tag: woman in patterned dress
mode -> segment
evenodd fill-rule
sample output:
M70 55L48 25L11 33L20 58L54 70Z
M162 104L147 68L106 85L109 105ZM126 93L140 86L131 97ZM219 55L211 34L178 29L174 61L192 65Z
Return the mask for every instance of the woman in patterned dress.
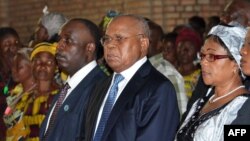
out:
M36 80L37 84L36 90L31 94L24 95L22 98L22 104L24 104L24 118L23 116L24 123L26 127L30 132L26 140L29 141L38 141L39 139L39 129L41 124L45 117L46 113L47 113L51 103L52 103L53 98L58 92L59 87L54 78L54 75L56 71L57 67L55 56L56 44L52 44L44 42L43 42L36 45L31 54L30 58L32 61L33 69L33 73Z

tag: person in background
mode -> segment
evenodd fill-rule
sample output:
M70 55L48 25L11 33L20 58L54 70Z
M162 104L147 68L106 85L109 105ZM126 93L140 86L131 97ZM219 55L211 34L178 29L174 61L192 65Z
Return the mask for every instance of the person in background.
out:
M177 127L179 123L179 113L175 90L174 87L168 79L153 67L146 57L149 46L150 31L147 23L144 18L133 15L119 15L114 18L108 26L106 32L101 41L104 47L104 56L108 64L113 69L114 74L103 81L99 82L97 86L91 94L87 110L86 127L86 141L147 141L172 141L176 132Z
M243 46L240 51L241 57L242 55L241 61L241 65L242 71L246 76L250 76L250 29L248 29L247 32Z
M197 81L200 75L200 70L199 65L195 62L197 58L197 55L202 45L202 41L200 37L193 29L189 28L183 28L185 29L181 30L177 37L176 42L177 51L178 67L177 69L183 77L184 78L185 86L185 90L188 98L190 98L195 87L197 83Z
M243 74L248 77L250 76L250 44L250 31L248 28L247 30L247 34L246 34L244 43L240 51L241 57L240 64ZM250 109L249 111L250 104L250 100L249 100L245 102L245 103L239 111L239 114L237 114L242 116L239 116L234 120L233 124L239 125L242 124L246 125L250 125L250 119L249 121L250 115ZM249 91L250 91L250 87L249 81L245 81L245 85L248 90Z
M204 34L206 30L206 23L203 17L197 16L193 16L189 18L188 21L188 25L197 32L200 36L200 37L202 40L202 42L204 38Z
M99 28L101 32L102 37L105 33L107 26L114 17L119 15L120 13L116 11L112 10L109 10L103 18L101 22L99 24ZM103 47L99 49L98 57L96 58L98 58L97 62L98 64L101 68L106 74L108 76L110 76L112 74L112 70L107 64L104 58L103 53L103 49L104 51Z
M35 31L34 35L33 40L32 39L29 46L32 48L37 44L43 42L47 42L51 43L58 42L59 38L58 34L59 30L63 24L67 21L67 19L63 14L54 12L52 13L47 12L49 13L44 13L44 15L39 19L38 24Z
M70 20L65 24L63 26L59 34L60 38L56 51L56 58L59 67L69 75L62 90L55 99L41 127L40 134L40 140L49 141L62 141L81 140L85 140L85 112L89 97L92 90L95 84L99 81L106 77L104 72L100 68L97 64L96 60L98 51L101 46L100 39L100 32L97 26L92 22L86 19L76 18Z
M161 26L152 21L148 19L147 20L150 31L150 37L149 39L150 43L149 48L147 56L149 57L149 60L154 67L171 81L175 88L177 97L180 114L183 114L186 109L187 102L188 100L185 91L184 84L184 80L180 73L178 72L172 64L163 58L163 54L162 51L163 47L163 43L162 38L164 34L162 29Z
M213 27L219 24L220 24L221 20L220 22L220 17L218 16L211 16L209 17L208 18L208 23L207 23L205 35L207 35L207 34L211 29Z
M4 113L4 109L5 110L7 105L6 101L6 97L9 93L9 92L16 84L13 80L11 74L11 68L13 61L18 49L22 47L19 36L15 29L10 27L1 27L0 30L0 77L0 116L3 117ZM6 128L2 118L1 117L0 120L0 140L5 140L5 138Z
M61 13L53 12L49 12L47 8L45 7L43 10L43 16L39 19L38 24L36 28L35 32L32 39L29 44L29 47L33 48L36 44L43 42L53 43L57 43L59 40L59 38L58 33L62 25L66 23L68 19L62 14ZM57 73L55 75L56 83L57 81L58 85L62 86L64 81L67 79L67 73L66 73L59 69Z
M240 61L241 57L239 53L243 43L246 33L246 29L240 27L236 27L224 25L217 25L211 29L206 40L200 52L202 76L205 84L211 86L209 92L212 88L214 92L213 95L206 95L200 98L194 103L192 107L177 133L176 138L177 141L183 141L204 140L209 141L220 140L220 141L224 140L224 125L230 125L236 122L239 124L244 124L244 121L235 120L239 117L246 116L239 114L239 112L244 104L250 100L249 93L242 82L242 78L240 66Z
M174 32L169 32L171 33L164 34L162 39L163 45L162 51L163 57L163 58L168 61L176 68L177 68L178 64L177 57L177 50L175 45L176 39L178 34Z
M32 71L36 82L36 86L35 90L31 93L27 93L23 95L20 101L17 106L19 110L20 109L24 112L23 119L24 124L27 129L29 133L25 140L29 140L38 141L39 139L39 131L42 123L51 105L53 99L58 92L59 88L59 87L54 78L55 73L57 68L55 57L56 48L57 44L53 44L45 42L40 42L42 43L37 44L33 49L30 56L30 60L32 61Z
M16 141L25 139L29 132L25 126L23 120L23 116L24 112L22 108L20 107L19 103L21 100L23 96L28 94L33 93L36 87L36 83L32 72L32 64L30 60L30 54L32 50L31 48L22 48L17 51L17 55L14 57L13 64L11 69L12 75L13 80L18 83L11 91L9 96L6 98L8 106L5 110L4 117L4 121L7 128L6 139L6 140L11 141Z

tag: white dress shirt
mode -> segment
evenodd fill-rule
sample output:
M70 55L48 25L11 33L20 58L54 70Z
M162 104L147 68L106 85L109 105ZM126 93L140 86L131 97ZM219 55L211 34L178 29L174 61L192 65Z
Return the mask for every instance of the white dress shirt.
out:
M97 62L95 60L91 62L86 65L79 70L71 77L69 76L66 81L65 83L68 83L70 87L68 90L64 100L64 102L71 93L84 78L97 66ZM47 131L50 119L55 107L56 103L55 103L52 110L51 111L49 115L48 121L46 127L45 134L46 132Z
M142 65L147 61L147 57L143 57L143 58L139 60L135 63L129 68L125 70L120 73L124 78L118 85L118 91L117 96L115 100L115 102L116 102L123 90L127 84L133 76ZM99 111L97 120L95 130L95 134L96 132L96 131L98 127L101 117L105 103L108 97L108 94L111 88L111 87L113 84L115 74L117 74L115 71L114 73L111 84L109 87L109 88L103 101Z

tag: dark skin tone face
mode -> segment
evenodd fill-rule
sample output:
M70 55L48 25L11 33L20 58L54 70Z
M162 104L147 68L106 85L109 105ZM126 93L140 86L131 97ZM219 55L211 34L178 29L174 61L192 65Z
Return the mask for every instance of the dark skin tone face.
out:
M15 82L19 82L21 83L23 82L33 75L32 72L32 66L30 61L22 55L21 54L17 54L14 59L14 61L12 67L12 78L13 78Z
M240 53L242 57L241 60L241 64L240 62L242 70L245 75L250 76L250 30L248 30L247 35L246 35L243 47L241 49Z
M87 27L83 24L77 21L69 21L68 23L63 26L61 32L59 33L60 39L57 49L56 54L56 58L58 62L58 66L64 71L68 73L71 77L74 74L81 68L87 64L95 59L95 47L94 40L89 31Z
M47 41L49 36L46 28L40 23L37 28L35 34L35 42L38 43L45 41Z
M132 18L127 16L122 16L124 17L120 17L117 19L112 21L108 27L106 31L105 36L107 36L113 38L113 39L108 45L107 43L104 47L104 55L105 59L110 67L116 72L118 73L123 71L127 69L131 66L137 61L145 56L146 56L148 47L149 45L149 39L143 36L144 35L139 35L137 34L142 34L142 30L138 21ZM116 37L126 37L118 43L114 39Z
M17 52L17 51L19 47L20 49L21 45L19 38L17 36L9 34L10 35L6 35L0 42L0 54L4 61L2 62L5 62L7 64L8 68L11 68L13 61L14 58Z
M196 52L196 48L192 42L188 41L183 41L179 43L178 42L177 48L177 52L178 56L177 54L178 62L181 64L179 65L184 64L192 64L195 59L197 51Z
M34 57L32 61L33 65L33 73L36 80L45 81L49 81L53 80L56 67L56 63L55 56L48 52L38 52Z
M235 61L228 58L218 59L212 62L207 61L205 58L201 60L201 64L202 76L204 81L207 85L211 85L216 86L228 83L231 83L234 78L235 80L235 75L237 75L233 72L236 70L238 70L238 66ZM205 41L204 45L201 50L201 53L205 54L224 55L228 55L226 49L225 49L219 44L215 42L210 38L209 38Z
M165 59L172 63L173 64L175 64L177 60L176 49L174 42L170 41L164 41L163 44L163 49L162 51L164 59Z

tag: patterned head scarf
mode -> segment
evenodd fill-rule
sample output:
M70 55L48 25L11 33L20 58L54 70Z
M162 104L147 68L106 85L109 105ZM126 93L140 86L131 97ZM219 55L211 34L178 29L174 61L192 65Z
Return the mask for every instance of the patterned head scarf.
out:
M244 41L247 31L245 28L238 26L228 26L218 25L214 27L213 27L208 34L209 35L215 35L219 37L223 42L226 46L236 61L239 66L240 66L240 58L241 60L240 49L241 49L244 42Z
M50 13L43 15L41 18L41 23L47 30L49 37L50 40L54 35L58 33L61 27L65 22L66 24L67 18L62 15L63 14L55 13Z
M41 52L48 52L55 56L56 51L57 43L53 43L53 44L45 42L43 42L38 44L34 47L34 48L32 52L31 51L30 60L31 60L33 59L35 55Z

